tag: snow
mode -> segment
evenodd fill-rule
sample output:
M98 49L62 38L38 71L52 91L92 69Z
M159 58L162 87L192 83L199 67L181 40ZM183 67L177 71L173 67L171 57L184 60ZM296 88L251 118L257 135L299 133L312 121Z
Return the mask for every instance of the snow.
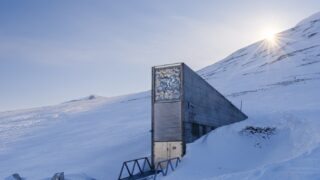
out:
M298 24L296 28L278 34L280 45L276 47L269 47L263 40L238 51L221 61L198 72L204 77L215 87L230 98L234 103L239 105L241 100L243 101L243 110L250 118L243 122L220 128L194 143L189 145L183 162L176 172L170 174L166 179L300 179L320 179L320 167L317 163L320 159L319 153L320 145L319 117L320 109L320 63L320 41L319 34L308 38L308 34L319 33L320 29L320 14L319 13ZM265 127L276 127L276 134L264 139L258 135L244 136L240 133L246 126ZM315 24L310 21L319 20ZM315 62L310 65L306 62Z
M52 177L55 172L65 172L66 176L84 174L89 177L93 177L99 179L115 179L119 172L122 161L139 156L143 156L148 155L150 143L150 124L148 120L150 119L149 106L150 102L148 93L141 93L137 94L113 98L99 98L91 100L75 101L55 106L16 112L2 113L0 121L6 120L5 126L1 126L0 136L1 140L0 157L0 180L16 172L29 179L39 179ZM14 124L17 120L20 124ZM10 137L12 133L14 136Z
M300 22L293 28L278 34L279 41L277 46L272 46L265 41L260 41L239 50L222 60L197 72L238 107L243 101L243 110L250 118L242 122L219 128L191 144L187 145L187 153L176 171L160 179L183 179L187 180L212 179L320 179L320 133L319 129L320 97L320 12ZM150 91L130 95L108 98L93 96L67 102L54 106L7 112L0 113L0 179L9 179L10 174L17 173L29 179L47 179L57 172L65 172L67 179L116 179L120 169L122 161L150 155L150 107ZM275 133L265 138L260 134L247 134L241 133L247 126L275 128Z
M261 95L249 94L242 98L246 99L247 103L245 112L249 114L250 118L243 122L220 128L195 143L188 146L187 155L184 157L183 162L176 172L169 175L166 179L271 179L298 179L308 179L309 175L318 175L315 179L320 178L319 173L320 166L315 163L303 164L297 164L309 171L303 171L299 172L295 169L290 167L290 164L316 148L320 148L320 133L318 129L320 125L318 118L319 110L319 105L313 106L309 105L301 109L299 108L308 102L319 102L319 97L313 99L302 96L295 96L296 100L292 100L292 96L297 94L297 89L300 89L301 94L305 93L307 94L320 88L319 82L317 88L309 91L304 91L304 85L297 85L285 88L269 90L272 95L266 96L262 96L267 92L261 92ZM265 139L260 137L259 135L245 136L240 133L246 126L263 127L276 127L276 133ZM273 167L286 167L286 174L280 171L274 172ZM320 156L313 156L313 162L320 162ZM302 103L290 103L287 99ZM261 108L265 108L266 112L257 110ZM250 104L254 104L253 108L249 108ZM274 96L276 94L283 95L281 96Z

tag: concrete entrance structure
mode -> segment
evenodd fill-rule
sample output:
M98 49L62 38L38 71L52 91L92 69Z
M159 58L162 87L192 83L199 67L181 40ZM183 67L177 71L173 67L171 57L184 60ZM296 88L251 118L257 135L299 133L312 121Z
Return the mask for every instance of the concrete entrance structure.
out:
M199 138L203 135L218 127L240 121L244 120L248 117L243 113L202 78L182 62L177 64L173 64L153 67L152 70L152 163L154 166L157 162L175 157L181 157L185 154L186 148L186 143L190 143Z

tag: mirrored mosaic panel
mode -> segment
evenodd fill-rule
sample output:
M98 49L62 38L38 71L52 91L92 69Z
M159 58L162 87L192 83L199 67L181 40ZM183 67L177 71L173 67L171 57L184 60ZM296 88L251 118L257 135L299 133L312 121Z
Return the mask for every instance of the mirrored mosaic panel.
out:
M181 74L180 66L175 66L177 67L171 67L155 69L155 100L158 101L172 100L176 100L180 99L180 94L181 96L180 89L181 85L180 72Z

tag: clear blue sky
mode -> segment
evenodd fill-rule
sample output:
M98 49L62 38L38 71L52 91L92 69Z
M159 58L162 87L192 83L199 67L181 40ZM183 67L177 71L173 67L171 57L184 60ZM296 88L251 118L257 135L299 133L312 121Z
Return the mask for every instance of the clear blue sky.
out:
M236 50L261 39L261 31L271 26L280 31L291 27L304 18L320 10L320 0L271 0L267 1L239 0L213 0L209 1L169 0L152 1L148 0L116 0L112 1L78 0L0 0L0 111L55 104L69 100L94 94L105 96L111 96L137 92L150 89L150 66L183 61L196 70L211 64L223 58Z

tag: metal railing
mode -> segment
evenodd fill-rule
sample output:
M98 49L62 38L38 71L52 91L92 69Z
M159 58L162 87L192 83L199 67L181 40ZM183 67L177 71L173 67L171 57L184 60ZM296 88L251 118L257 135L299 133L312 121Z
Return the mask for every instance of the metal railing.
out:
M138 158L136 159L123 162L119 176L118 180L132 180L144 178L150 177L148 178L151 179L153 175L153 180L156 180L158 174L162 174L162 176L166 176L170 169L170 171L174 171L177 167L181 161L179 157L172 158L164 160L157 162L157 164L155 168L152 166L150 162L148 157L141 157L143 158Z
M141 176L147 173L151 173L150 172L152 169L152 167L148 157L141 157L143 158L138 158L136 159L123 162L122 166L118 180L122 180L132 178L135 176ZM138 168L138 172L135 174L136 167ZM124 172L128 173L127 174L127 176L123 177L124 176ZM125 169L126 171L123 170Z
M161 161L160 160L157 164L155 171L154 178L152 179L156 180L157 174L160 173L164 176L166 176L168 173L170 167L171 171L174 171L177 167L181 161L179 157L174 157L176 158L172 158L165 160Z

